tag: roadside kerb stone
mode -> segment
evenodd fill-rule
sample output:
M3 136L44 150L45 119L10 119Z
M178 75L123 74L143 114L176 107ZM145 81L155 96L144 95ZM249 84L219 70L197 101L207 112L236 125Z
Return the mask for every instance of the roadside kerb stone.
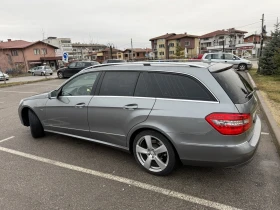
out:
M273 116L270 110L258 89L249 72L247 72L248 77L250 81L250 82L255 90L256 90L256 94L260 103L262 109L265 114L266 120L267 118L268 123L271 133L274 137L273 139L276 140L273 142L275 142L278 152L279 155L280 153L280 129L273 117Z

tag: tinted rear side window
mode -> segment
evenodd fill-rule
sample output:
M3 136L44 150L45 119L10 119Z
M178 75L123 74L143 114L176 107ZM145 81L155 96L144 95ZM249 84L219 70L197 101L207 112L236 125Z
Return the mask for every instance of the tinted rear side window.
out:
M139 77L135 91L134 96L145 97L157 97L161 96L160 90L159 89L157 85L155 85L152 79L153 74L149 73L141 73Z
M234 71L235 70L229 69L231 70L228 70L216 73L212 73L212 74L233 102L233 103L238 104L243 104L247 102L251 98L246 98L246 95L250 93L253 90L248 82L239 74Z
M215 98L213 96L200 82L193 78L188 76L178 75L174 74L154 73L154 79L160 90L160 94L162 94L158 97L166 98L179 99L192 100L211 101L215 101Z
M122 96L133 96L136 84L139 74L139 72L117 72L113 71L115 72L106 72L101 86L99 95Z

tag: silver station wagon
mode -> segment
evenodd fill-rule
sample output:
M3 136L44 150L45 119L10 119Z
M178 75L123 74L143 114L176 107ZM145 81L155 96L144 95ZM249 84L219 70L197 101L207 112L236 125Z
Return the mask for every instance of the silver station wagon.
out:
M87 68L72 77L63 84L57 90L23 99L20 103L18 112L23 126L30 126L32 136L36 138L43 137L46 131L100 143L111 146L133 153L137 162L144 170L156 175L166 175L172 172L176 165L181 162L186 165L209 166L220 166L225 167L243 164L250 161L255 153L260 139L261 123L256 113L257 109L257 100L249 83L227 64L187 63L143 63L106 64Z

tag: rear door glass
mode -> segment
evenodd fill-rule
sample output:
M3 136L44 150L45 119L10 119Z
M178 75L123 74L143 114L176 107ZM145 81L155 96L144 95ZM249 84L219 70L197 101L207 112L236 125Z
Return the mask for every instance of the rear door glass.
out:
M159 88L160 92L160 96L157 97L165 98L178 99L191 100L212 101L216 101L214 97L206 88L203 84L195 79L189 76L175 74L159 73L155 73L153 74L155 82Z
M213 73L212 74L233 102L233 103L238 104L243 104L249 101L252 96L250 98L246 98L247 95L253 90L249 83L239 74L232 69L224 71L221 72Z

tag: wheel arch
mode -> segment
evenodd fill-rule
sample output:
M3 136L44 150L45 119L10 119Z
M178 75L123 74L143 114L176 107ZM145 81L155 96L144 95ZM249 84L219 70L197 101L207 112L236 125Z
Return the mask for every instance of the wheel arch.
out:
M173 148L177 159L180 160L179 155L177 151L177 149L175 145L170 136L160 129L156 127L145 125L147 126L141 126L133 129L128 136L127 140L128 142L128 148L130 153L132 154L133 152L133 143L136 136L143 131L154 131L159 133L165 137L171 144Z
M30 107L28 106L26 106L22 108L20 112L20 116L22 120L23 125L26 126L30 126L29 118L28 113L29 109L30 110L35 114L37 115L35 111Z

